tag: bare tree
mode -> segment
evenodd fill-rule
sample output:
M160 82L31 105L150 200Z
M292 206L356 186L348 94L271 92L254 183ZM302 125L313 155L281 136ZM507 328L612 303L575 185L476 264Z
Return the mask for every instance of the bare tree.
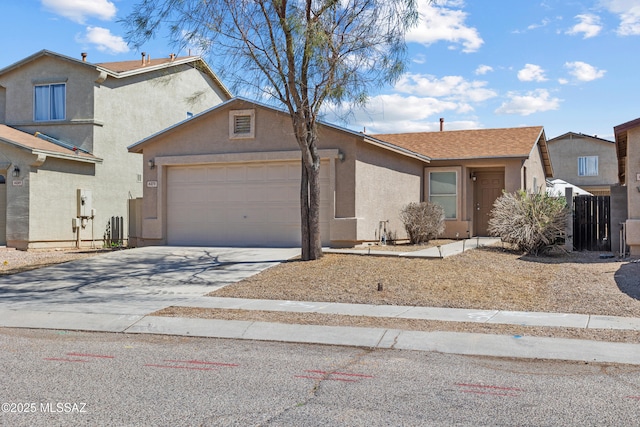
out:
M404 70L406 46L404 37L407 30L418 22L416 0L141 0L124 22L127 27L127 40L138 48L167 26L173 42L197 47L206 53L218 70L229 70L234 89L253 87L258 94L266 95L284 107L291 116L294 134L300 148L302 164L300 200L301 216L302 260L316 259L322 256L319 215L320 199L319 171L320 159L317 147L317 122L323 105L364 104L371 89L396 80Z

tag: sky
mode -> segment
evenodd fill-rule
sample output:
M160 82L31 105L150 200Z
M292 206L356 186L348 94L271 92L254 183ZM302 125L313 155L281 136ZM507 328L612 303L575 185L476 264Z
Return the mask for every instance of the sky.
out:
M430 3L426 0L418 0L421 21L408 35L408 71L395 83L372 93L367 109L354 111L348 123L337 123L329 114L325 120L356 130L377 133L437 131L443 117L445 130L543 126L548 140L571 131L613 140L613 127L640 117L640 0L440 0ZM147 52L153 59L175 53L184 56L165 38L157 37L137 51L124 42L125 30L121 20L130 13L136 0L0 0L3 24L0 28L0 38L3 42L0 63L1 69L43 49L80 59L82 52L88 52L88 62L106 62L139 59L141 50Z

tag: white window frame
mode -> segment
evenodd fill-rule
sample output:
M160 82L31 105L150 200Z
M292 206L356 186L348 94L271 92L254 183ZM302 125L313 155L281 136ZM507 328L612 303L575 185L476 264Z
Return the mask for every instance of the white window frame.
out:
M597 156L582 156L578 158L577 162L578 170L578 176L582 177L593 176L599 176L598 165L599 160Z
M49 83L45 84L38 84L34 85L33 100L33 115L34 121L40 122L47 121L62 121L66 119L66 106L67 102L66 91L66 83ZM59 114L52 118L53 108L54 104L51 95L51 89L55 86L63 86L63 96L61 108L61 116ZM41 88L44 87L48 87L46 98L43 103L46 107L46 113L39 119L38 110L38 105L37 88Z
M255 138L255 110L251 109L246 109L244 110L233 110L229 112L229 139L251 139ZM244 117L248 116L250 119L250 128L249 132L241 132L243 133L236 132L236 117Z
M455 216L451 217L447 217L447 213L445 210L445 220L455 221L458 220L460 211L459 200L460 175L458 169L446 169L433 169L428 171L429 176L428 191L428 198L430 202L435 203L432 198L433 196L440 197L451 197L455 199ZM432 175L440 173L451 173L455 174L455 193L449 194L432 194Z

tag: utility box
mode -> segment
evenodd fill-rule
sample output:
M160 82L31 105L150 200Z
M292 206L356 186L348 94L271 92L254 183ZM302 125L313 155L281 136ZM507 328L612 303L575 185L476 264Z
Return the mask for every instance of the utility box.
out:
M92 195L91 190L81 189L77 189L77 216L80 218L86 218L92 216Z

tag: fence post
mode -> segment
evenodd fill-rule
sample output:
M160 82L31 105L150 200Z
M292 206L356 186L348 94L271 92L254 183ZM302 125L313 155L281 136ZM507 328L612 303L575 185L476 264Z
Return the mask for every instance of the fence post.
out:
M574 221L574 213L573 190L571 187L565 187L565 199L570 211L569 218L566 223L565 228L565 249L568 253L573 251L573 243Z

